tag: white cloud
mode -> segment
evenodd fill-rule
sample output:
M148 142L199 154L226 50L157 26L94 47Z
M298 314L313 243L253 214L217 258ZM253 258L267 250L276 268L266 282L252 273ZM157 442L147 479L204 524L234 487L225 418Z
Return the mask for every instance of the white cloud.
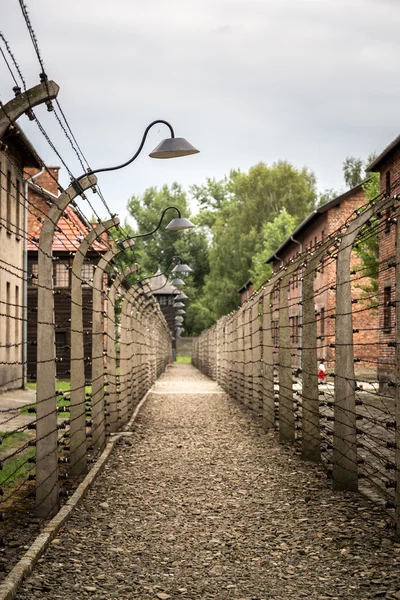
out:
M28 5L48 72L61 86L60 99L78 139L93 167L118 163L133 153L148 122L156 118L170 119L178 134L186 137L201 149L201 154L181 161L150 161L145 154L132 166L116 174L102 175L101 181L111 204L123 213L127 198L151 185L177 180L186 185L203 181L208 176L221 176L232 168L247 168L261 159L270 162L284 157L299 166L307 165L315 171L322 187L342 186L341 164L346 155L366 156L372 151L381 149L398 134L398 100L400 89L395 58L399 53L400 6L393 0L171 0L114 0L110 3L97 0L71 0L67 3L47 0L29 0ZM2 0L2 31L9 39L30 85L37 83L39 68L15 0ZM77 174L80 168L53 117L41 110L43 122ZM48 162L59 162L46 147L40 135L31 124L26 124L27 132ZM11 96L12 81L0 62L0 98L4 101ZM151 132L146 150L150 151L164 134L164 128Z

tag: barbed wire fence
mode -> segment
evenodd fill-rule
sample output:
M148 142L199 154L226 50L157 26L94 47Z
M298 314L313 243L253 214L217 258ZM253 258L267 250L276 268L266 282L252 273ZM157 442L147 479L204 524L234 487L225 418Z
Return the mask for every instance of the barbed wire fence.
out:
M57 98L59 86L48 79L25 4L20 3L41 69L39 85L29 89L8 42L0 35L1 54L13 79L15 99L4 104L0 102L0 237L4 251L0 255L0 384L2 391L20 389L29 375L37 392L18 400L11 394L3 394L0 406L0 518L7 519L8 509L26 509L26 501L40 517L48 518L57 512L62 497L68 495L104 447L107 434L118 431L125 426L133 409L172 359L169 328L153 295L133 284L135 268L125 275L119 272L115 256L133 246L133 241L112 242L109 232L114 228L120 231L120 240L127 237L115 215L111 213ZM15 123L23 114L36 123L40 131L71 177L71 185L64 189L53 169L44 164ZM86 164L87 176L77 181L68 165L35 114L34 108L43 103L54 114L83 170ZM86 194L88 190L96 191L110 216L108 221L102 221ZM97 219L97 224L90 223L78 203L78 199L87 204ZM46 175L56 193L41 186L36 174ZM24 170L22 154L30 155L34 169ZM122 302L124 311L119 319L119 306Z
M193 342L193 364L218 382L232 398L241 402L261 418L265 429L277 429L280 442L295 444L304 459L323 463L335 490L360 491L385 508L389 523L400 533L400 229L398 225L400 210L399 181L394 181L389 192L360 207L328 237L285 263L236 311L222 318ZM373 238L390 249L381 252L376 265L365 267L355 249ZM318 380L318 362L324 358L327 369L327 383ZM371 280L376 282L377 291L372 291Z

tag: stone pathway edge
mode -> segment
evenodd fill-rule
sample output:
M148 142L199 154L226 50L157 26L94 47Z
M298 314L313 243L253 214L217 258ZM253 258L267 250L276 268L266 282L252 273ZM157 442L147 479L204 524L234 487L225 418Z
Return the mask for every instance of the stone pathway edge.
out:
M90 486L101 472L118 440L125 435L130 435L129 431L122 431L112 435L112 439L107 443L106 447L89 472L71 497L60 510L54 518L47 524L43 530L31 545L22 558L10 572L0 585L0 600L13 600L23 580L32 572L35 565L38 560L45 552L47 548L61 527L85 495ZM128 429L132 426L138 415L142 406L153 391L153 386L144 396L135 409L126 427Z

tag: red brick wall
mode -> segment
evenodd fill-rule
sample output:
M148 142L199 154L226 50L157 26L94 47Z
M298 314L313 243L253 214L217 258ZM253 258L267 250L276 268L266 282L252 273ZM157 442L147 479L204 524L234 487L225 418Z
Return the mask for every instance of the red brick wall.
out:
M56 196L60 195L59 194L58 185L59 171L59 167L48 167L48 171L45 170L42 174L34 179L34 183L42 187L49 192ZM39 170L34 168L25 168L24 171L27 175L31 177L39 173Z
M391 300L394 301L395 293L395 269L387 266L389 262L394 261L396 252L396 227L395 223L386 225L387 220L392 214L387 211L381 216L385 224L380 230L379 238L379 355L378 377L381 385L381 392L386 388L386 383L392 380L395 374L395 348L388 345L395 342L395 307L391 307L391 327L384 330L384 296L386 287L391 287ZM392 197L400 192L400 183L396 180L400 179L400 147L391 152L378 165L376 170L380 173L380 191ZM387 189L387 176L390 172L390 187Z
M330 317L335 315L336 309L336 291L330 288L336 284L336 261L328 259L324 264L320 266L316 275L314 285L315 293L315 304L317 316L317 334L318 358L326 359L328 370L334 367L334 347L329 346L335 342L335 319ZM296 236L296 240L302 243L303 254L341 227L346 220L353 215L355 209L367 202L362 189L350 197L341 202L338 206L330 208L327 212L317 216ZM378 335L378 314L376 310L361 310L367 306L360 298L362 291L353 286L352 292L353 296L358 302L354 304L353 317L353 329L359 329L359 333L354 333L355 355L361 362L355 365L359 368L373 368L376 362ZM298 277L294 276L289 287L289 315L292 325L296 326L296 320L301 323L300 312L301 283L300 272ZM300 365L299 348L300 332L296 332L294 327L291 332L292 336L292 362L295 367ZM293 242L279 256L286 263L300 251L300 245ZM353 269L360 264L358 258L353 252L351 264ZM353 276L359 286L365 285L367 279L359 280L359 276ZM278 295L273 302L275 311L279 303ZM280 262L276 261L274 265L274 271L280 267Z
M252 295L254 292L254 288L251 286L245 289L241 294L241 304L242 304L248 300Z

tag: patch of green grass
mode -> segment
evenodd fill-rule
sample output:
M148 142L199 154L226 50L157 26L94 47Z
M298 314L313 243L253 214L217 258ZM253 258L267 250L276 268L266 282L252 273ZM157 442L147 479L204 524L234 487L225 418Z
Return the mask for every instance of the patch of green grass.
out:
M69 391L71 386L70 385L70 380L57 380L56 383L56 387L57 391ZM28 382L27 385L28 389L35 391L36 391L37 387L37 383L35 382Z
M0 436L2 439L0 446L0 456L4 455L1 462L0 479L0 486L3 487L11 486L16 481L24 477L34 468L34 464L30 461L35 455L35 448L30 446L8 459L4 454L11 454L8 451L22 447L33 437L28 434L23 432L0 432Z
M65 392L69 392L71 388L70 380L57 380L56 385L57 391ZM60 409L60 407L69 407L70 403L69 397L59 396L57 400L57 405ZM21 410L22 415L23 414L31 415L35 414L30 411L31 408L35 408L35 404L25 405ZM68 411L58 413L58 418L70 418L70 412ZM36 382L30 382L27 384L29 389L36 391ZM92 385L85 385L85 394L91 394L92 390Z
M192 360L190 356L188 356L178 355L176 358L176 362L179 364L191 364Z
M18 446L23 444L23 442L27 442L29 440L33 437L24 432L4 432L0 431L0 435L2 442L0 445L0 454L7 450Z
M28 460L34 457L36 452L34 447L29 447L24 451L9 460L5 461L0 472L0 486L3 487L11 486L15 482L21 478L25 478L27 474L35 468L35 464Z

